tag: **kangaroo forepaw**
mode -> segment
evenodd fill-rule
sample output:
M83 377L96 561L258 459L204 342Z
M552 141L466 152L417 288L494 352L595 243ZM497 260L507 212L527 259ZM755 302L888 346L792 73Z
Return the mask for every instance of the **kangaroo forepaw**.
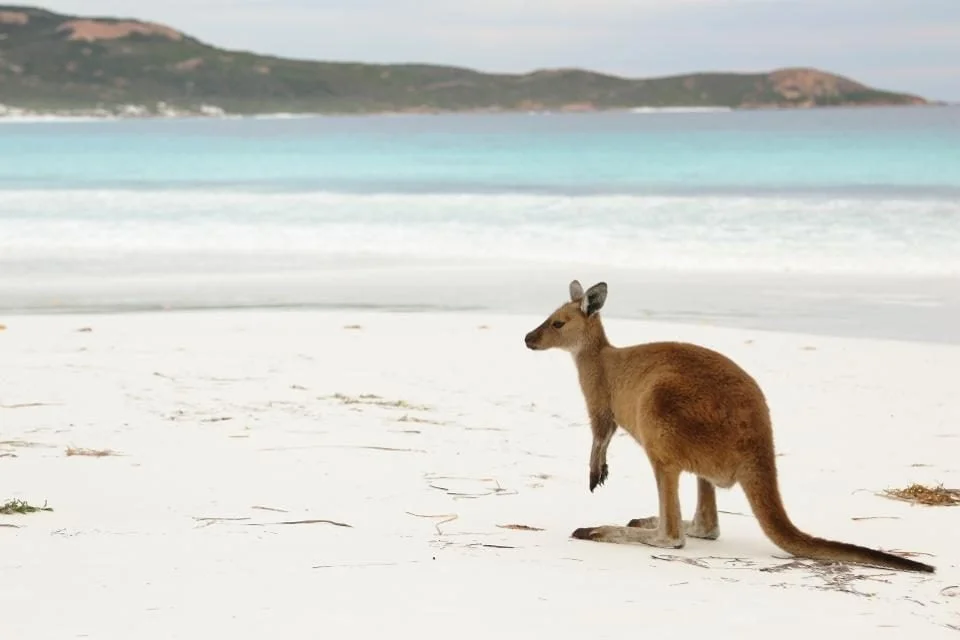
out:
M597 486L602 486L608 477L608 466L604 462L598 470L591 470L589 483L589 487L591 494Z

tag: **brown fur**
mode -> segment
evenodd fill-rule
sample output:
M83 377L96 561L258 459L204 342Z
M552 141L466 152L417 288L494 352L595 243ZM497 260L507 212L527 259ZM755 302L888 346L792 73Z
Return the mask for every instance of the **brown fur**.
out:
M740 484L763 531L778 546L791 554L820 560L850 562L910 571L934 572L933 566L869 548L815 537L798 529L787 516L779 491L771 420L765 397L755 380L727 356L697 345L675 342L658 342L618 348L609 344L598 312L605 302L607 287L602 281L585 292L576 280L570 283L570 300L524 337L531 350L560 349L570 352L574 357L593 432L589 485L591 492L607 480L606 452L618 424L644 448L654 472L659 498L659 516L631 520L626 527L604 526L576 529L573 538L674 548L684 547L686 536L715 539L720 535L714 487L729 488ZM680 473L694 473L698 478L697 505L693 520L682 520L678 490Z

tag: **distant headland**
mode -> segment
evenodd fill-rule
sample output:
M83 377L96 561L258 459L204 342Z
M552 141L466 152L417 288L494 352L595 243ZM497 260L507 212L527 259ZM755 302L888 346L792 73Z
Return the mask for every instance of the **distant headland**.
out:
M370 64L296 60L217 48L168 26L129 19L61 15L35 7L0 5L0 116L169 117L187 115L213 116L279 113L353 114L538 111L547 112L671 109L754 109L933 104L922 97L872 88L845 77L810 68L786 68L764 73L699 73L642 79L621 77L579 69L551 69L522 74L490 74L466 68L421 64Z

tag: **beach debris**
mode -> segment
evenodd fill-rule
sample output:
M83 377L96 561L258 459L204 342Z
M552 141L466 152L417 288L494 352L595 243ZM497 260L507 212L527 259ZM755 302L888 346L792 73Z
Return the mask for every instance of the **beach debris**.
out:
M857 590L853 585L858 581L871 581L889 583L886 578L894 573L866 574L855 571L861 568L842 563L827 562L776 556L778 559L787 561L771 566L760 566L756 560L737 557L703 556L698 557L663 554L651 556L655 560L684 563L701 569L740 570L754 570L772 574L798 570L806 571L809 576L820 579L822 584L808 585L783 582L771 586L782 588L797 587L825 591L837 591L867 597L875 595ZM721 578L731 582L732 578Z
M442 491L456 499L472 499L494 495L516 495L518 491L503 488L497 479L493 478L476 478L449 476L443 476L427 474L428 486L436 490ZM455 490L448 486L451 481L459 481L479 483L486 485L481 492L471 492ZM436 480L445 481L444 484L436 484Z
M435 524L435 528L438 534L443 536L443 532L439 526L453 521L459 517L458 514L445 514L435 515L419 514L411 512L404 512L411 516L419 518L440 519Z
M5 441L0 441L0 447L36 448L52 448L55 446L37 442L21 440L7 440Z
M522 524L505 524L503 525L495 525L499 528L522 531L543 531L545 529Z
M305 391L308 389L307 388L301 385L295 384L293 384L289 387L293 390Z
M942 484L932 487L915 483L901 489L887 489L878 494L883 497L928 506L953 506L960 505L960 489L945 488Z
M288 513L288 511L284 509L276 508L265 506L258 505L254 505L250 507L253 509L284 513Z
M16 409L29 408L49 406L59 406L59 403L31 402L29 403L23 403L7 405L0 404L0 408L7 409Z
M407 422L421 424L429 424L442 426L448 423L437 421L431 420L409 415L410 414L405 414L396 420L399 422Z
M293 520L273 522L267 522L259 523L253 522L249 523L245 523L245 526L262 526L285 525L321 524L327 524L339 527L348 528L352 528L352 525L342 522L326 519L303 519L301 520Z
M66 448L65 452L66 456L99 457L115 456L122 455L117 452L110 449L100 449L78 448L70 446Z
M202 376L195 378L200 380L223 383L249 382L262 380L265 378L249 376L241 377L233 377L211 376Z
M335 400L344 405L366 405L377 406L385 408L395 408L419 411L430 411L431 407L424 405L418 405L410 403L404 400L388 400L376 394L367 393L356 396L351 396L338 392L328 396L323 396L317 399L326 400Z
M720 513L728 515L732 515L742 517L753 517L749 514L743 513L741 512L721 510L718 510L718 513Z
M393 452L427 453L427 451L422 449L408 448L402 448L385 446L375 445L344 445L340 448L348 448L372 450L380 451Z
M528 487L533 488L541 488L545 486L545 481L549 480L552 476L546 473L538 473L530 475L529 477L535 480L527 484Z
M700 568L707 569L711 568L709 564L705 563L702 559L671 555L652 555L651 557L656 560L672 562L679 562Z
M287 525L322 524L327 524L339 527L352 528L352 525L346 523L328 519L307 519L289 520L273 522L249 522L253 519L249 517L192 517L196 522L201 523L201 526L208 526L213 524L236 523L246 526L264 526ZM250 508L286 513L285 510L259 506L255 506Z
M468 548L476 548L478 547L483 548L506 549L516 549L517 547L509 545L505 545L489 543L469 543L465 545Z
M0 514L4 515L23 514L41 512L41 511L52 512L52 508L48 507L45 500L43 507L37 507L30 504L25 501L18 499L7 500L5 504L0 505Z
M361 325L357 324L352 324L348 325L344 325L343 328L345 330L362 330L363 328Z
M92 327L86 326L84 327L79 328L75 331L82 333L88 333L93 331Z
M866 574L855 571L855 567L846 563L818 561L802 559L797 559L776 566L760 568L760 572L777 573L797 569L804 570L822 580L822 584L814 585L792 585L786 584L774 585L781 587L795 586L822 591L836 591L866 597L871 597L877 594L860 591L853 586L856 581L871 581L889 584L888 576L895 575L891 572L880 574Z
M756 566L755 562L751 560L736 557L706 556L699 557L683 556L668 554L652 555L651 558L662 561L674 562L678 562L704 569L723 568L750 568ZM718 561L723 563L723 566L717 567L713 566L710 561Z
M851 517L851 521L861 521L881 519L900 519L899 516L862 516L860 517Z
M208 526L214 524L234 522L241 522L249 520L251 519L248 517L193 517L193 520L202 524L199 526Z

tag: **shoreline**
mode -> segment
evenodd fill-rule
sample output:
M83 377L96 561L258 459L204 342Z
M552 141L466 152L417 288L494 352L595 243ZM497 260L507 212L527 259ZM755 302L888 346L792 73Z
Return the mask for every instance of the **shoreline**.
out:
M486 108L451 110L408 110L304 112L241 112L205 113L201 111L166 114L149 112L123 113L92 114L86 109L69 110L65 113L59 110L10 114L0 113L0 123L16 124L101 122L151 120L183 120L280 119L423 116L478 115L523 115L560 116L593 115L616 113L643 115L670 114L737 113L741 112L835 110L906 108L958 108L959 104L932 101L924 104L901 104L897 103L822 105L809 106L791 105L751 105L735 107L711 106L682 106L660 107L647 106L604 108L581 110L556 109L536 110L521 108Z
M86 325L103 319L109 322L186 318L230 320L250 317L315 316L319 318L332 318L352 315L375 319L402 318L444 319L449 321L468 320L482 326L491 320L533 320L536 316L528 310L510 310L470 306L456 307L439 307L427 305L301 304L240 304L231 306L166 306L84 307L10 310L0 308L0 331L24 322L70 321ZM660 340L669 341L702 330L721 333L734 332L773 337L781 336L796 340L817 340L842 342L912 346L931 349L960 347L960 336L954 336L887 332L873 328L832 327L816 328L759 321L754 323L717 316L686 317L679 314L610 314L604 314L605 322L642 327L660 333ZM543 312L545 318L552 308ZM627 346L616 342L613 346Z
M615 295L606 316L638 320L852 338L871 338L940 344L960 344L960 294L955 276L871 277L831 274L696 273L637 271L591 265L549 266L517 266L374 265L289 272L146 274L124 278L95 275L68 278L30 274L0 279L0 316L63 315L91 314L106 315L223 311L369 311L427 313L536 314L552 308L572 276L585 281L606 280Z

